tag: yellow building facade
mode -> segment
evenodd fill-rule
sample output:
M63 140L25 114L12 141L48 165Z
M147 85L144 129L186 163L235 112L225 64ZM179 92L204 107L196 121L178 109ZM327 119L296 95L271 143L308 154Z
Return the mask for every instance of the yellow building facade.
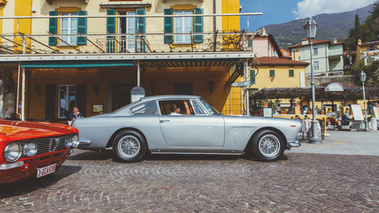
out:
M210 52L214 30L221 31L240 31L239 16L200 16L204 14L239 13L239 1L233 0L215 1L216 5L211 1L194 0L190 1L174 0L133 1L92 0L88 1L22 0L9 1L3 0L0 3L0 16L9 18L0 20L2 34L6 40L2 40L2 55L0 55L0 70L11 74L14 84L8 95L12 103L5 106L3 117L8 117L13 110L20 119L24 110L24 119L65 122L74 105L88 117L99 113L94 107L102 106L102 112L110 112L130 103L130 90L138 84L144 88L147 96L155 95L190 94L202 96L212 105L224 114L241 114L241 89L229 86L235 81L240 81L240 77L230 80L238 70L238 64L253 57L253 53L241 51L226 53L220 45L215 53ZM16 58L15 53L19 54L20 58ZM222 36L216 38L222 40ZM199 15L194 17L189 15Z

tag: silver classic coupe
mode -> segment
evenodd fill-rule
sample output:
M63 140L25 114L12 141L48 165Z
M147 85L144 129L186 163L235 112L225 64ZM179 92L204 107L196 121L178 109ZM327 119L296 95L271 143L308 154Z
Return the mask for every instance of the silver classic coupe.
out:
M108 148L112 148L115 158L123 162L134 162L142 160L148 151L152 154L198 154L221 155L241 155L245 153L252 155L262 161L275 161L283 154L284 150L300 146L299 135L301 128L301 122L293 119L269 118L245 116L236 116L222 115L202 98L198 96L178 95L170 95L166 96L158 96L146 97L111 113L75 120L72 125L79 130L80 142L79 149L92 150L102 150Z

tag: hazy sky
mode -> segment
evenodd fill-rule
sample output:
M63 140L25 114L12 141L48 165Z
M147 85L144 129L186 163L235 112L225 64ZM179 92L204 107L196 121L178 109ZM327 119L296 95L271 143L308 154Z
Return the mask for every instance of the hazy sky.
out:
M263 15L257 16L250 16L249 21L249 25L250 31L254 31L266 25L273 24L281 24L299 18L303 18L324 13L334 13L350 11L356 9L366 6L375 2L375 0L240 0L240 4L242 7L242 13L251 12L263 12ZM241 17L241 29L246 28L247 22L247 17Z

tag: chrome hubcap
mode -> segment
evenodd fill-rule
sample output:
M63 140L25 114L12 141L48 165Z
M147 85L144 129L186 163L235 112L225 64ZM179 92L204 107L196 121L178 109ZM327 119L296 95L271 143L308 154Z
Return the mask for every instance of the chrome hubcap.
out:
M279 153L280 149L280 142L278 138L274 135L269 134L262 137L259 142L259 149L260 153L266 157L271 157L275 156Z
M119 143L118 144L118 149L121 155L126 158L132 158L136 156L139 152L141 147L140 146L139 140L135 137L130 135L128 135L121 138Z

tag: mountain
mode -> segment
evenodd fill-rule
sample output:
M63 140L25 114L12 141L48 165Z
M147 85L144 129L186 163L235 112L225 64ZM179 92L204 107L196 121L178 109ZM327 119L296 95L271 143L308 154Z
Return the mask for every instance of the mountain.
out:
M331 14L322 14L312 17L318 25L316 39L319 40L332 40L335 38L341 40L347 37L349 33L350 29L354 27L355 19L355 15L358 14L360 19L360 22L363 23L369 14L374 5L368 5L368 6L348 12L337 13ZM301 38L302 39L306 37L303 27L306 22L308 18L290 21L286 23L280 24L269 25L265 26L266 31L274 36L275 39L280 48L288 49L288 47L301 42Z

